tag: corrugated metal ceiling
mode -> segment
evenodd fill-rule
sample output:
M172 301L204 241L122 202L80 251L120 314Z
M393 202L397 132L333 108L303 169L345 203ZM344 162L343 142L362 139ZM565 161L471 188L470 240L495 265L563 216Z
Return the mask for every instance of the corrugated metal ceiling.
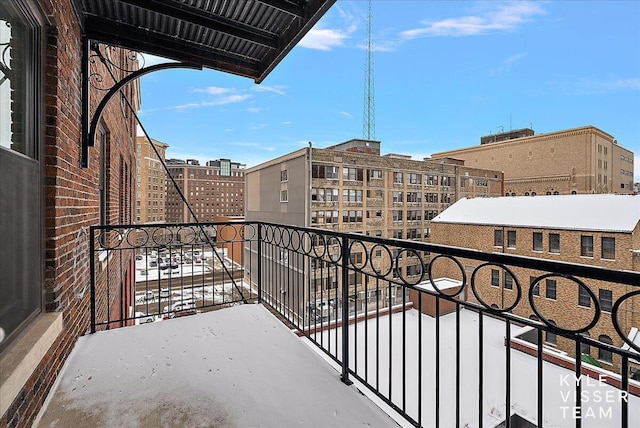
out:
M259 84L337 0L75 0L78 11L82 17L85 34L92 40L169 58L252 78Z

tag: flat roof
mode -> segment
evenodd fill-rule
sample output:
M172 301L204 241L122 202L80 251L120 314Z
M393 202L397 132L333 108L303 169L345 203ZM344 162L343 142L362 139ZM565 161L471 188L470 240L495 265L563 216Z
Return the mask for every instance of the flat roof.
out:
M452 223L486 225L498 225L520 227L617 232L632 232L640 220L640 196L607 194L595 195L563 195L527 196L484 198L462 199L456 202L433 219L432 223Z

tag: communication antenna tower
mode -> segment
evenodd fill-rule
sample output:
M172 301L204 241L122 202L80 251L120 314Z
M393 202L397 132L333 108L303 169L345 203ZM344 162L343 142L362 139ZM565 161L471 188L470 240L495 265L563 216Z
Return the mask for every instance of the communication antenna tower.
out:
M367 34L368 39L367 44L367 57L365 71L365 86L364 103L363 126L363 135L366 140L375 140L375 108L374 85L372 50L373 50L372 43L372 0L369 0L368 5Z

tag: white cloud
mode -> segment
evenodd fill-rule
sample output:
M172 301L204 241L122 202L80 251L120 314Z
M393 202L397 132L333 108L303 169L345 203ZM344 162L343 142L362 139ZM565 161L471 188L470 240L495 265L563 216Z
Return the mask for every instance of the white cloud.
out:
M231 95L222 96L212 100L208 101L204 101L199 104L205 106L212 106L223 105L242 102L252 97L250 94L229 94Z
M269 124L265 123L261 123L259 124L251 124L249 128L251 130L258 130L263 129L269 126Z
M257 92L269 92L284 96L285 95L286 95L285 91L284 91L286 87L282 85L266 86L268 85L256 85L252 87L252 91L253 90Z
M352 115L351 114L347 112L341 111L340 113L341 115L346 117L348 118L352 118Z
M562 76L560 80L550 82L550 84L565 92L571 92L585 95L600 94L604 94L619 91L640 91L640 78L623 78L616 76L609 76L605 78L599 79L588 77Z
M525 23L530 22L535 15L545 14L544 8L538 3L527 1L518 1L505 3L488 3L494 8L476 16L464 16L444 19L439 21L425 20L421 22L421 27L402 32L400 36L406 40L429 36L472 36L498 32L513 31Z
M329 51L334 48L343 46L349 34L345 31L336 29L312 29L307 34L299 43L298 45L306 48L325 51Z
M263 110L262 109L262 108L251 106L253 107L248 107L246 111L250 113L257 113Z
M290 125L293 123L290 121L285 121L280 123L283 125Z
M527 53L520 53L511 56L505 59L501 62L501 66L490 70L489 74L492 76L496 75L500 75L500 74L509 72L514 64L527 55Z
M193 91L195 92L206 93L210 95L218 95L225 94L231 92L236 92L236 90L232 88L224 88L220 87L210 86L211 87L199 88L195 88Z

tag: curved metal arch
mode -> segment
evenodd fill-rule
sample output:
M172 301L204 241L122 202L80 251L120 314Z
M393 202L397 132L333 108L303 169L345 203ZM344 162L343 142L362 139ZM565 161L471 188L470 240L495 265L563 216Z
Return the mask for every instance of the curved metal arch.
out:
M113 86L105 95L100 102L91 119L88 132L83 134L82 151L81 166L84 168L88 167L88 148L95 145L95 135L98 123L106 106L111 99L116 94L126 85L132 81L150 73L161 70L179 68L202 70L202 66L197 64L181 62L171 62L169 63L157 64L136 71L128 75ZM84 101L88 106L89 98L88 90L84 95Z

